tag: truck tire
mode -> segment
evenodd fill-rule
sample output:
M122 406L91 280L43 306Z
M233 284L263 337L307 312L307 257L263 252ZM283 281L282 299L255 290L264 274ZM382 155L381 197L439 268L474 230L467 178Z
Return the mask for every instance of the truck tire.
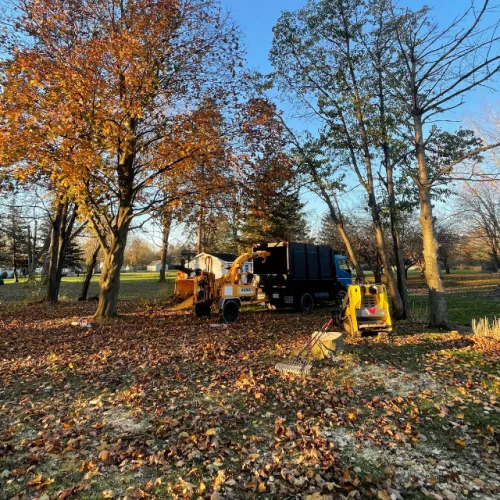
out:
M298 303L298 307L299 311L306 314L311 313L314 307L314 300L311 294L310 294L306 292L301 295Z
M239 312L240 306L233 300L225 302L222 308L221 313L222 319L227 323L233 323L237 321L239 316Z
M195 304L195 313L197 317L209 317L211 313L211 305L212 305L210 301L205 301L207 302L199 302Z

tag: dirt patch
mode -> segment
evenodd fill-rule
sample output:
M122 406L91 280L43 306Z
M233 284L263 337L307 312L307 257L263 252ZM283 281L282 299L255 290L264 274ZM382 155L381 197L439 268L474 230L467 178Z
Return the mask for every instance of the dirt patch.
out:
M125 410L117 408L113 408L103 413L103 414L106 419L107 426L118 433L130 436L138 435L147 432L150 427L149 423L145 420L138 420L134 418Z

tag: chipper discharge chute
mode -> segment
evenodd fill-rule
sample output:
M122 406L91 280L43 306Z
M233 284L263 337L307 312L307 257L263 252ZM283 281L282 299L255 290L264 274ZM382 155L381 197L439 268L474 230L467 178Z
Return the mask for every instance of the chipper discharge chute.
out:
M353 285L349 286L343 308L342 321L344 330L348 333L358 334L370 334L382 332L392 332L393 328L387 292L385 285L379 284L372 284L370 285Z

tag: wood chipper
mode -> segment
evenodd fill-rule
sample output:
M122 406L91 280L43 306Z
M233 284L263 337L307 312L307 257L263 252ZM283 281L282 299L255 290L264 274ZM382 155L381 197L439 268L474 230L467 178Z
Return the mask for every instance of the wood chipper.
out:
M228 273L217 280L212 270L212 259L208 256L205 261L205 269L192 270L183 268L179 271L175 284L174 298L182 301L174 307L174 310L188 309L194 307L195 314L199 317L210 316L213 307L216 307L224 321L229 323L237 321L243 300L256 300L258 291L253 282L253 275L242 271L241 267L244 262L258 258L266 259L270 253L266 251L256 251L240 255L233 263Z
M342 313L342 322L343 328L347 333L360 334L366 334L382 332L392 332L393 328L389 305L388 297L385 285L379 284L374 284L366 285L352 285L348 287L347 295L343 302Z

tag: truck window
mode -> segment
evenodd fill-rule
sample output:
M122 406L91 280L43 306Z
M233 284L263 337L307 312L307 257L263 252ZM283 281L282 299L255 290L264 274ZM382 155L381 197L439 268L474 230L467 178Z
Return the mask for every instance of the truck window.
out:
M338 265L341 270L347 273L352 273L351 269L350 269L348 264L346 260L344 259L339 259L338 261Z

